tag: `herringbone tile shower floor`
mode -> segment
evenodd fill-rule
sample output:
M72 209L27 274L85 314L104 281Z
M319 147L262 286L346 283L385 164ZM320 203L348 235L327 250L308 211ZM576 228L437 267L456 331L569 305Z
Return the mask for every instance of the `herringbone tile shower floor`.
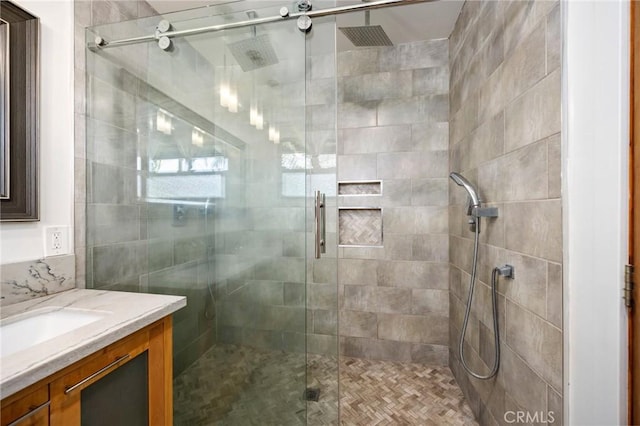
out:
M305 425L305 416L309 425L337 425L337 398L338 388L335 358L309 355L307 363L303 354L259 350L242 346L220 345L214 347L174 380L175 405L174 422L176 426L217 425L272 425L276 426ZM340 364L341 425L435 425L477 425L467 404L449 369L445 367L430 367L418 364L400 363L342 357ZM305 374L308 374L309 386L321 389L319 402L304 402L301 391L305 385Z

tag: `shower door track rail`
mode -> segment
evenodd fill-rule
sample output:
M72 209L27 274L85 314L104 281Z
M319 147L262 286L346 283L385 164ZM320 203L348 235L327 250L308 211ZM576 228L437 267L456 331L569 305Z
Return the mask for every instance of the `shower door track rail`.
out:
M226 24L215 25L191 29L181 30L174 30L163 32L157 32L151 35L109 41L105 40L101 37L97 37L97 42L88 42L88 47L93 50L124 46L156 41L163 37L167 37L172 38L190 36L257 25L262 24L295 19L305 15L310 18L341 14L365 10L376 9L404 5L432 2L437 0L377 0L368 2L331 8L291 13L284 16L279 15L242 21Z

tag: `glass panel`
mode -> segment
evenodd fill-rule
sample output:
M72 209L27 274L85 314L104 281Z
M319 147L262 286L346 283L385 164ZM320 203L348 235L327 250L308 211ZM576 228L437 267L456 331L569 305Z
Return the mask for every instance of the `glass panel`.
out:
M88 102L87 115L88 196L87 201L87 284L91 288L185 295L189 305L174 315L174 424L307 424L307 337L309 332L310 369L334 363L323 375L337 374L337 291L335 278L318 281L327 297L322 308L307 310L307 254L312 243L313 216L308 196L320 183L330 197L335 196L335 117L319 127L306 126L305 99L310 96L307 47L308 40L293 20L175 39L169 53L158 48L156 42L88 52L87 69ZM245 12L238 2L163 16L178 30L277 15L279 6ZM91 28L86 37L92 41L97 33L108 40L154 33L159 17ZM337 375L330 388L322 389L319 403L334 405L323 423L337 423ZM333 143L307 153L307 133L311 130L333 136ZM317 265L335 277L335 248ZM326 380L309 374L310 385L324 387ZM330 84L335 99L335 75L324 82ZM335 100L324 111L335 116ZM326 312L328 321L321 330L321 311ZM330 246L335 246L335 231L329 231ZM335 213L328 212L329 221L335 229ZM328 356L320 363L313 357ZM316 318L315 328L308 318Z
M337 81L336 74L336 32L335 17L314 18L312 34L307 37L306 110L306 122L307 140L304 163L307 173L307 200L308 216L312 222L316 190L325 194L326 222L326 251L319 260L314 258L314 245L313 224L310 224L307 246L308 259L307 274L307 314L310 319L308 324L307 365L308 388L320 390L319 402L307 402L308 425L338 425L338 298L337 275L337 251L336 154ZM285 175L293 175L297 170L292 167L285 169ZM322 8L334 6L336 2L328 1L322 4ZM296 160L296 165L302 161Z

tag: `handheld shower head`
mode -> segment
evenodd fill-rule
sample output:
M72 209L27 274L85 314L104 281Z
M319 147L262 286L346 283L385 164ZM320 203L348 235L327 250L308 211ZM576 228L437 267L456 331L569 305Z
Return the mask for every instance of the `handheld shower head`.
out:
M457 172L450 173L450 178L458 185L463 187L467 192L469 196L470 202L469 208L469 212L471 212L473 208L481 206L481 201L476 190L469 181Z

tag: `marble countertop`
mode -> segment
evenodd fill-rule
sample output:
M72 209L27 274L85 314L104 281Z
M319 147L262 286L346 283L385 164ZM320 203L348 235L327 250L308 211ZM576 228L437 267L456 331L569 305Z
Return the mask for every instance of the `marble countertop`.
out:
M74 289L52 295L2 307L0 315L1 320L20 314L24 314L36 309L56 307L98 311L105 316L96 321L28 348L0 358L0 397L4 398L31 385L101 349L186 306L186 298L179 296L78 289Z

